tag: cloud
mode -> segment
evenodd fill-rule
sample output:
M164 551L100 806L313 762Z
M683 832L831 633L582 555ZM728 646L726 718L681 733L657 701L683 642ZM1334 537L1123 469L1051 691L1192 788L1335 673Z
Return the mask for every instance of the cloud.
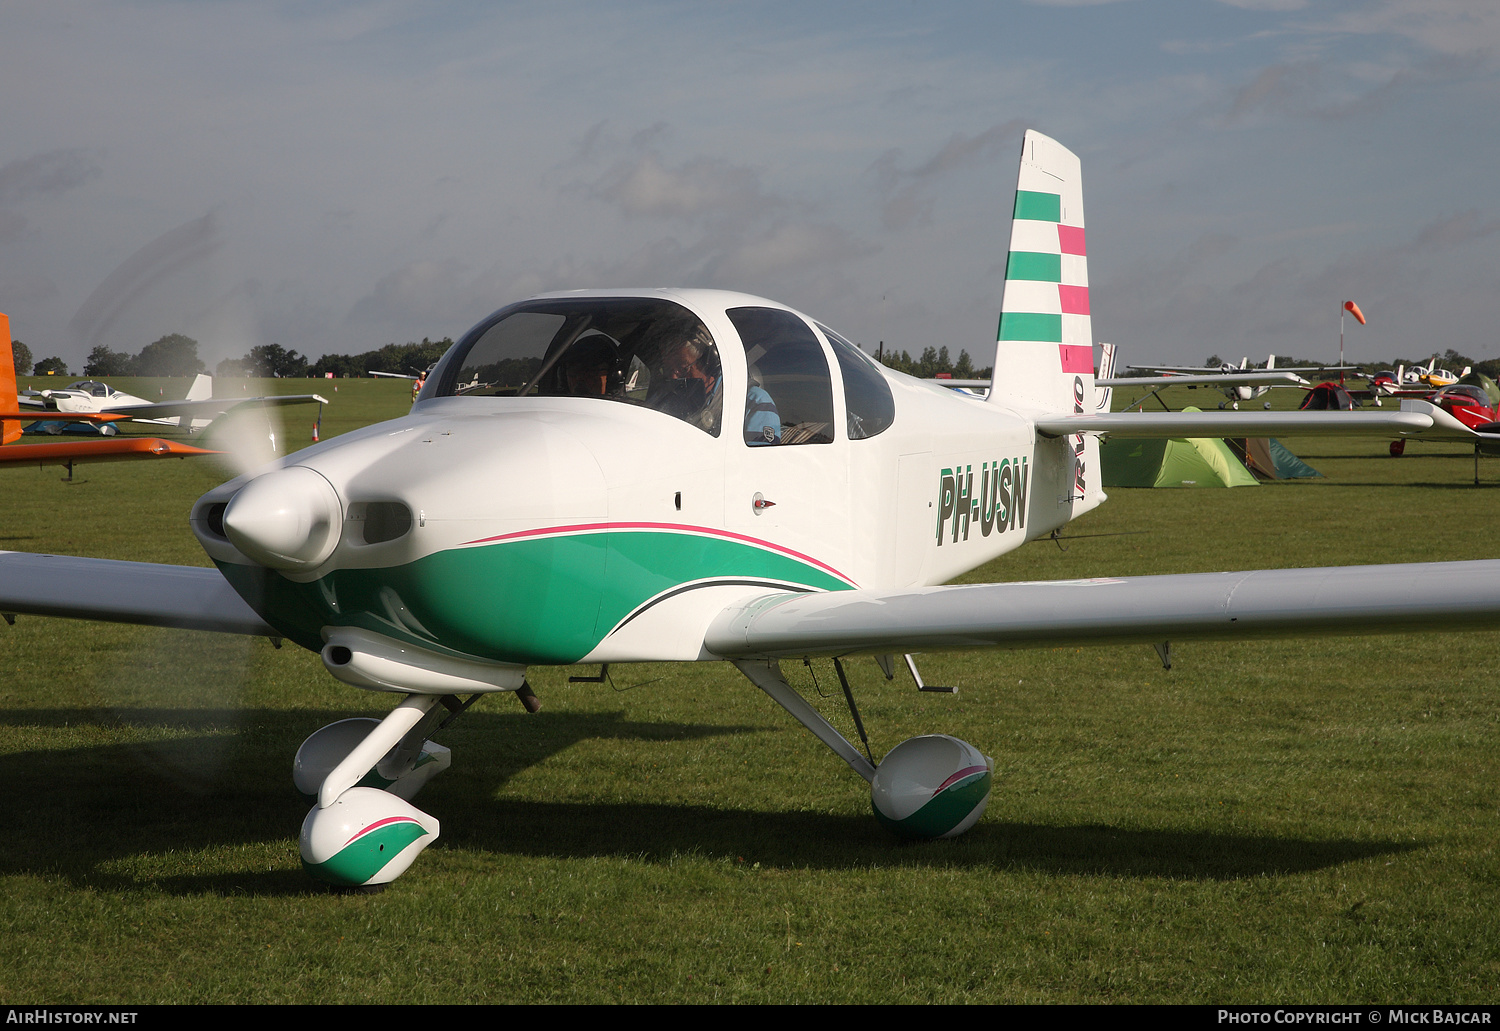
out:
M774 228L733 248L716 265L714 277L722 282L734 283L763 280L798 272L816 266L841 262L873 252L874 248L858 241L841 228L828 224L788 223Z
M102 174L102 169L91 152L83 149L57 149L28 158L12 161L0 167L0 205L11 205L36 196L55 195L79 187Z
M782 202L764 193L755 170L718 159L703 157L693 158L675 166L669 166L653 151L617 163L595 182L592 189L594 196L616 205L629 216L712 220L737 215L757 215L781 206Z
M1260 11L1282 11L1301 10L1307 6L1306 0L1216 0L1221 4L1247 10Z
M85 353L104 341L117 319L139 298L176 271L200 262L221 246L214 215L210 212L163 234L136 251L118 265L90 295L69 322L69 329Z
M1478 209L1470 209L1448 218L1429 223L1420 230L1409 249L1415 252L1436 252L1464 246L1500 231L1500 219L1482 220Z
M1279 113L1306 109L1311 106L1310 98L1315 91L1319 70L1313 65L1304 63L1299 65L1278 64L1262 69L1250 83L1236 92L1225 120L1230 123L1239 121L1259 109Z
M401 326L450 320L461 304L471 277L464 264L456 259L422 260L406 264L381 277L369 292L354 303L346 320L350 323L368 325L392 324Z
M879 156L869 169L885 199L882 204L882 222L886 228L897 231L930 221L932 201L925 191L948 174L977 163L994 163L1005 148L1017 140L1027 123L1019 118L994 125L973 137L957 131L929 158L910 168L901 168L902 151L898 148L889 149Z
M22 216L13 212L0 209L0 243L11 237L17 236L23 231L27 224L27 220Z
M1488 0L1385 0L1309 24L1305 28L1350 35L1389 36L1407 40L1424 48L1446 55L1459 55L1480 52L1492 55L1500 46L1500 8Z

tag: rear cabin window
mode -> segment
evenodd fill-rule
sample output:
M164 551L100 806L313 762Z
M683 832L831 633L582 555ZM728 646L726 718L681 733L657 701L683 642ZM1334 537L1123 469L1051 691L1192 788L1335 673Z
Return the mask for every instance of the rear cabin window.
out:
M830 443L834 438L831 376L822 346L808 324L787 310L758 307L731 308L726 313L739 334L745 348L749 380L742 428L747 446L785 445Z
M847 433L850 439L862 439L875 436L891 426L895 417L895 402L888 383L876 362L855 345L819 322L818 327L829 341L839 364L845 392Z
M693 312L674 302L651 298L592 298L530 301L499 311L470 331L441 366L439 383L429 396L563 396L586 397L652 408L718 436L723 412L720 354L710 332Z

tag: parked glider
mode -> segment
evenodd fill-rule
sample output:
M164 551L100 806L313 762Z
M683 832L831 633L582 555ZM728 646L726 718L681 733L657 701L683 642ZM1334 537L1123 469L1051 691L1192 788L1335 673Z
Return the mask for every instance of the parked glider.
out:
M487 694L510 691L531 704L528 665L728 660L869 781L876 816L899 832L921 837L959 833L978 819L990 794L990 763L973 747L945 736L911 738L876 763L826 722L782 677L779 659L818 656L877 655L890 675L894 656L915 651L1134 641L1165 647L1170 640L1492 626L1500 619L1500 562L1308 569L937 587L1100 505L1098 438L1308 433L1405 434L1432 428L1422 413L1096 413L1079 159L1054 140L1025 133L991 390L983 402L884 369L831 329L771 300L715 290L580 291L545 295L502 308L469 331L438 363L409 416L330 439L214 489L195 502L189 521L217 570L0 553L0 610L276 636L314 650L340 681L402 696L385 720L340 721L314 733L297 752L295 782L313 801L299 840L304 865L314 876L340 884L386 883L438 836L438 821L409 800L451 757L427 738L437 720Z

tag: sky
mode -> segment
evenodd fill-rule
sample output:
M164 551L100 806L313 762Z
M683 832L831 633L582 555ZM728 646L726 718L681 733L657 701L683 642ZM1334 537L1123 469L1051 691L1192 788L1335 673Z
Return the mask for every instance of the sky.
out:
M993 351L1021 133L1032 127L1066 144L1083 159L1094 338L1120 345L1122 362L1186 363L1274 354L1335 358L1342 301L1357 300L1370 323L1347 326L1346 352L1355 361L1456 351L1481 359L1500 355L1495 309L1500 299L1500 7L1491 0L1054 0L799 2L308 2L21 0L0 7L0 309L36 358L60 355L76 374L93 346L132 353L169 332L194 336L208 365L272 342L311 357L460 334L490 311L547 289L711 285L789 303L872 350L964 349L985 365Z

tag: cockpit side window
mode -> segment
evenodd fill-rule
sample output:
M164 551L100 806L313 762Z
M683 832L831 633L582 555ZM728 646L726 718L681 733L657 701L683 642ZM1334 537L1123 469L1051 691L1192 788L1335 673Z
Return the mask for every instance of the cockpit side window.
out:
M471 330L439 367L440 381L429 396L561 396L588 397L649 407L689 423L717 437L722 419L721 360L712 336L696 314L673 302L654 298L589 298L532 301L501 310Z
M760 307L738 307L726 311L744 343L749 379L745 408L744 435L749 446L831 443L834 437L831 374L821 345L808 325L788 310Z
M875 436L890 427L895 417L895 402L888 383L873 359L841 335L819 323L818 327L831 344L840 367L845 391L847 432L850 439L861 439Z

